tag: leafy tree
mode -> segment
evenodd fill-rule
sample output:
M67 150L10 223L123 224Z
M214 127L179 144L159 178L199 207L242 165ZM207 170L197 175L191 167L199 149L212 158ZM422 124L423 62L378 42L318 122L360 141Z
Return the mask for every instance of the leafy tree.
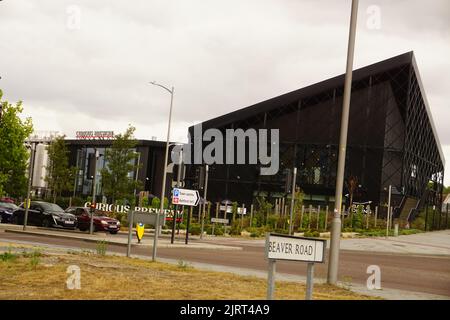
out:
M106 150L105 155L106 167L101 170L103 191L106 196L111 197L113 204L116 199L133 199L133 195L134 189L140 190L141 186L141 182L134 179L128 175L131 172L135 172L138 166L134 164L138 156L134 151L136 144L133 136L135 128L130 126L124 134L119 134L115 136L115 140L112 145L111 148Z
M20 101L13 105L6 101L2 101L3 92L0 89L0 103L2 111L0 122L0 195L5 194L15 197L26 196L27 188L27 179L26 175L28 164L29 153L25 145L25 141L33 131L32 121L31 118L26 118L24 122L19 118L19 114L23 112L22 102Z
M56 197L61 195L62 192L72 190L76 171L76 167L69 167L69 161L68 157L69 151L64 140L65 136L57 136L47 148L48 156L48 166L46 166L47 173L45 180L48 184L48 188L52 191L53 197L53 202L56 203Z
M450 186L446 186L448 187L444 187L443 193L445 194L449 194L450 192Z

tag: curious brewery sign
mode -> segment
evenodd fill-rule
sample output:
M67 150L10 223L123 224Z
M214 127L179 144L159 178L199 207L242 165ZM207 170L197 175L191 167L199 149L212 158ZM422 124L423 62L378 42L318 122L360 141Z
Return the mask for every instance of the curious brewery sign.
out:
M85 140L105 139L114 139L114 132L112 131L77 131L76 134L76 139Z

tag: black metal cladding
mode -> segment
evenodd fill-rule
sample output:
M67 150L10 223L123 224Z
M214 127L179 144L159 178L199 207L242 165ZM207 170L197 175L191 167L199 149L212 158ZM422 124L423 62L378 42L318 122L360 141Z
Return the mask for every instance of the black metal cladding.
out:
M388 185L393 185L406 196L420 198L430 180L434 182L433 192L434 202L439 204L442 191L444 162L426 107L415 65L413 53L410 52L355 71L353 77L346 159L345 177L356 176L361 187L357 196L362 200L371 200L375 203L384 202ZM338 148L344 79L343 75L260 103L202 123L202 130L216 128L223 131L228 128L280 129L280 166L278 174L273 176L259 176L259 165L211 165L208 188L209 200L216 201L227 199L250 205L255 195L263 193L268 196L282 196L285 188L284 169L298 168L297 183L308 195L321 195L316 199L333 202L335 190ZM191 177L195 166L191 166L189 170ZM193 126L189 131L193 137Z

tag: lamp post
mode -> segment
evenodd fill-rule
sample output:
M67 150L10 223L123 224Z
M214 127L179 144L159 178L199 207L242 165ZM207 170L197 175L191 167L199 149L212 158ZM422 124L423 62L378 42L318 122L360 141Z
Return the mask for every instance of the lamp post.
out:
M341 227L341 215L342 193L345 169L345 163L347 140L349 113L351 96L352 76L354 52L356 35L357 16L359 0L352 0L351 17L350 22L346 72L344 90L340 133L339 150L338 164L336 180L335 201L335 207L332 221L328 271L327 280L328 284L336 284L338 273Z
M138 154L137 166L136 169L135 184L134 193L134 198L136 202L136 186L138 178L139 170L140 161L140 157L141 153L139 152L135 152L135 154Z
M386 222L386 238L388 238L389 234L390 224L391 214L392 216L391 207L391 201L392 187L393 186L389 185L388 198L387 219Z
M94 148L94 167L93 180L93 185L92 202L94 206L94 208L91 208L90 227L90 233L92 236L94 229L94 222L93 224L95 210L96 204L96 185L97 165L97 161L99 157L99 153L97 149L98 148Z
M32 174L34 167L35 156L36 144L34 143L29 144L30 150L30 155L28 177L27 196L25 204L25 211L23 229L25 232L28 220L28 215L29 209L31 202L30 195L31 191L32 179ZM33 147L34 144L34 149Z
M152 260L156 261L157 244L158 240L160 224L159 219L161 213L162 215L164 208L164 199L166 183L167 164L169 147L170 134L171 122L173 102L174 90L174 86L170 89L153 81L150 84L161 87L170 93L171 95L169 114L166 145L164 165L161 192L161 199L160 212L156 214L155 232L153 245Z
M179 188L180 186L180 181L182 169L183 150L181 148L179 151L178 167L176 187ZM178 205L175 205L172 222L172 226L171 243L172 245L174 242L175 235L176 221L177 217Z

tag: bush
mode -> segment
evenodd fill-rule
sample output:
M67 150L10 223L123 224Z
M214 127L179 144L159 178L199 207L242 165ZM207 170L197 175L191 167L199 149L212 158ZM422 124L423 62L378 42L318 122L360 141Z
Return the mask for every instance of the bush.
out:
M101 241L97 241L96 250L97 254L103 256L106 254L107 247L107 243L106 240L99 240Z
M11 261L11 262L17 259L17 255L13 253L11 253L11 247L10 249L9 247L8 252L3 252L5 253L0 254L0 261L7 262L7 261Z
M320 233L318 231L314 231L309 230L305 231L304 236L307 237L320 237Z
M265 236L266 233L268 229L265 227L254 227L250 228L246 228L246 231L249 232L251 237L261 237Z
M189 227L189 233L192 235L200 235L201 231L201 226L198 224L191 224Z
M417 217L410 225L411 228L414 229L424 230L425 228L425 219L422 217Z

